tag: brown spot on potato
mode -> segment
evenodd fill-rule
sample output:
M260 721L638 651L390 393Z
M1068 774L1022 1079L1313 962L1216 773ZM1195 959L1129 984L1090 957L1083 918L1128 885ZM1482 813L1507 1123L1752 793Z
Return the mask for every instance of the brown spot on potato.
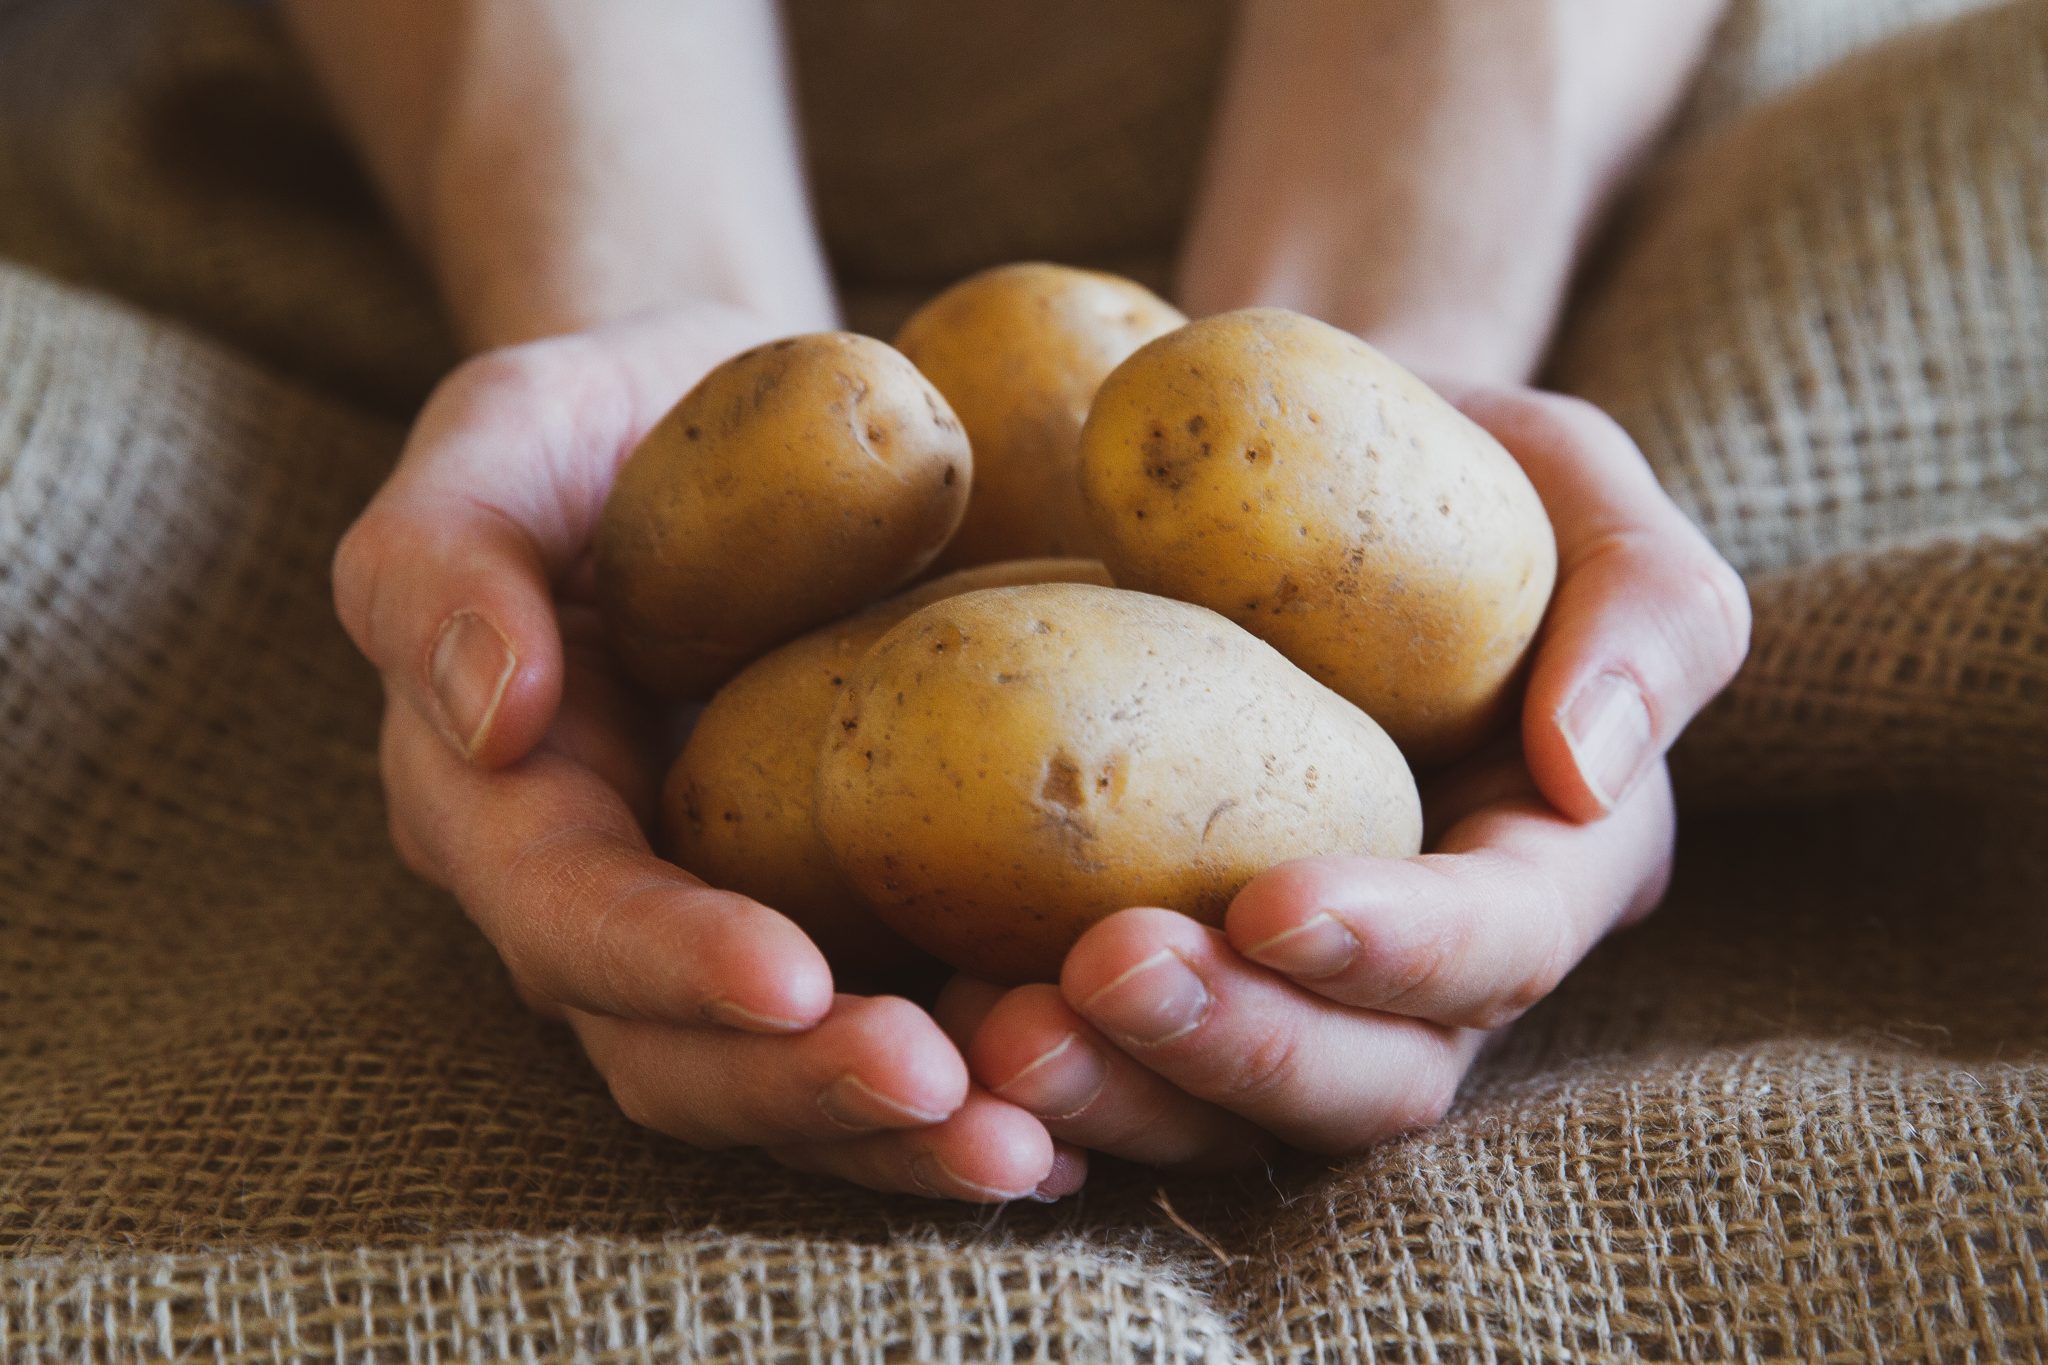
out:
M703 823L697 786L694 781L686 785L683 795L683 803L685 818L690 825L700 827Z
M1070 810L1080 806L1085 799L1081 778L1081 769L1065 751L1058 751L1049 761L1040 792L1041 798Z

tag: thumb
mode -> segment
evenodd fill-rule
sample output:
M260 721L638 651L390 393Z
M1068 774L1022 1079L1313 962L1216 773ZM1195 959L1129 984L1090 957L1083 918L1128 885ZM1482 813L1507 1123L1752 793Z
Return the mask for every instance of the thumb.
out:
M544 735L561 701L564 653L552 591L588 542L624 432L594 391L605 389L579 348L542 343L473 360L450 375L420 413L399 467L337 546L332 575L336 611L355 644L382 674L391 693L415 710L458 756L490 769L520 759Z
M1746 655L1750 625L1749 600L1740 578L1667 497L1630 437L1603 412L1578 400L1533 391L1475 398L1466 409L1519 459L1541 496L1558 535L1559 581L1535 655L1523 715L1524 754L1532 775L1550 803L1577 820L1595 819L1616 807L1710 699L1728 684Z
M520 758L542 737L558 707L562 684L562 650L546 565L530 537L482 504L396 483L388 488L340 542L333 565L336 610L354 642L383 675L394 695L413 708L459 756L493 769Z

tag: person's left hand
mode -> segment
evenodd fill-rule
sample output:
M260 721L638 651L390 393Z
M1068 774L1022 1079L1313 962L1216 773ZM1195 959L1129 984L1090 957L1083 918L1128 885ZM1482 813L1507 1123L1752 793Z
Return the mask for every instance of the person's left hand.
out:
M936 1014L964 1046L973 1075L993 1093L1039 1116L1057 1139L1151 1164L1221 1164L1244 1158L1275 1139L1318 1152L1347 1152L1442 1117L1485 1038L1542 999L1607 931L1650 912L1668 884L1674 838L1673 801L1663 755L1692 716L1730 680L1746 653L1750 613L1741 580L1665 496L1631 440L1596 408L1559 396L1522 390L1464 395L1459 404L1516 455L1541 495L1558 534L1559 584L1534 653L1518 740L1423 782L1430 851L1406 861L1334 856L1286 863L1251 881L1232 902L1222 932L1165 909L1130 908L1096 925L1068 954L1059 984L1003 989L963 978L950 985Z

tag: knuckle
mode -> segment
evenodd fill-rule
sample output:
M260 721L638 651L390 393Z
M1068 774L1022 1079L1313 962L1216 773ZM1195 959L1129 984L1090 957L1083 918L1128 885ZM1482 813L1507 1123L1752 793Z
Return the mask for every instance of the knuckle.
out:
M1265 1028L1236 1053L1217 1086L1225 1105L1240 1103L1256 1104L1291 1090L1299 1073L1301 1042L1300 1035L1291 1028L1280 1026Z
M442 430L459 427L515 431L528 436L537 416L575 406L604 389L594 381L603 373L596 343L581 335L565 335L499 348L471 358L451 372L435 392L420 420L423 430Z
M556 340L543 340L486 351L468 360L451 372L435 396L444 403L467 408L473 405L495 408L507 403L519 405L545 400L564 369L564 346Z
M606 1077L607 1087L612 1101L623 1117L636 1126L660 1131L663 1126L663 1113L650 1089L633 1076L615 1073Z
M543 1018L556 1019L560 1017L560 1011L547 995L508 969L507 974L516 996L528 1011Z
M388 808L386 818L387 835L402 864L414 875L437 885L442 884L439 870L428 856L418 839L411 832L395 808Z
M506 971L519 986L522 993L553 999L558 993L554 988L553 977L538 954L520 937L508 937L493 944ZM469 910L466 900L463 905L473 922L479 920L479 916Z
M1380 1005L1394 1009L1419 997L1426 999L1438 994L1470 950L1472 930L1470 918L1460 915L1437 916L1429 932L1390 949L1383 961L1385 991Z
M1383 1116L1380 1138L1432 1128L1444 1120L1455 1102L1463 1078L1454 1068L1438 1065L1421 1069L1398 1096L1393 1097Z
M1478 1010L1475 1026L1488 1029L1501 1027L1516 1020L1557 989L1576 962L1577 946L1563 892L1547 871L1528 866L1523 873L1530 902L1525 911L1529 922L1542 925L1538 949L1524 970L1516 975L1504 993Z
M374 626L384 539L375 511L367 512L351 525L338 542L329 568L335 613L358 650L378 664L374 651Z
M661 1089L630 1068L616 1068L605 1076L608 1093L620 1114L635 1126L666 1135L703 1150L719 1150L736 1145L730 1137L690 1117L688 1108L669 1104Z
M1579 396L1548 390L1529 389L1516 392L1511 399L1516 409L1515 420L1524 440L1558 452L1590 447L1607 447L1612 453L1641 458L1635 440L1605 409Z
M1701 619L1712 622L1706 661L1719 685L1724 685L1737 673L1748 653L1753 621L1751 604L1746 585L1738 573L1720 555L1709 553L1709 559L1693 576L1697 613Z
M660 885L606 888L591 895L580 951L597 997L632 1012L642 1012L651 1002L636 1000L634 965L646 961L650 937L651 919L661 911Z
M1620 432L1620 428L1599 405L1578 396L1553 390L1539 389L1529 391L1526 396L1533 419L1558 436L1579 440L1590 432L1596 430Z
M860 1040L876 1042L902 1041L917 1036L934 1025L926 1011L911 1001L899 996L877 996L860 1000L847 1010L848 1023Z

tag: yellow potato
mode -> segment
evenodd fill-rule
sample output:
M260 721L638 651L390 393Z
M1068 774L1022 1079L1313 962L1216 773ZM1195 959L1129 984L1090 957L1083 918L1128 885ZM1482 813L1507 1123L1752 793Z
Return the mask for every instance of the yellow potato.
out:
M999 982L1055 979L1066 950L1093 923L1125 906L1167 906L1215 925L1246 880L1284 859L1335 852L1407 857L1419 850L1421 817L1415 784L1397 749L1372 720L1232 623L1203 608L1140 593L1078 584L992 589L940 600L899 623L868 651L841 692L820 760L815 813L819 831L846 877L895 931L959 969Z
M664 784L663 827L677 862L713 885L740 892L788 915L810 933L844 980L876 979L915 953L880 924L840 873L813 822L813 791L824 732L846 678L869 648L898 622L928 604L957 594L1000 586L1056 582L1108 584L1100 562L1077 559L1037 559L982 566L932 580L836 624L800 637L757 660L722 687L707 707Z
M667 694L700 698L754 657L807 629L840 617L907 581L925 568L957 527L966 505L973 468L965 433L943 398L900 354L879 341L842 332L792 337L745 352L714 369L655 427L623 466L605 506L596 537L597 587L611 641L628 670L645 685Z
M1493 438L1399 366L1350 334L1286 310L1256 308L1203 319L1146 345L1105 380L1083 433L1081 482L1103 539L1102 554L1119 584L1210 606L1270 642L1295 663L1373 716L1417 763L1440 762L1472 747L1497 720L1549 599L1557 568L1553 533L1539 497L1514 459Z
M1022 263L984 270L934 297L904 324L895 343L944 394L966 428L975 456L975 486L961 528L936 562L941 569L1028 556L1093 555L1095 535L1076 483L1079 433L1095 391L1106 374L1143 343L1186 322L1183 315L1143 287L1113 275L1041 263Z

